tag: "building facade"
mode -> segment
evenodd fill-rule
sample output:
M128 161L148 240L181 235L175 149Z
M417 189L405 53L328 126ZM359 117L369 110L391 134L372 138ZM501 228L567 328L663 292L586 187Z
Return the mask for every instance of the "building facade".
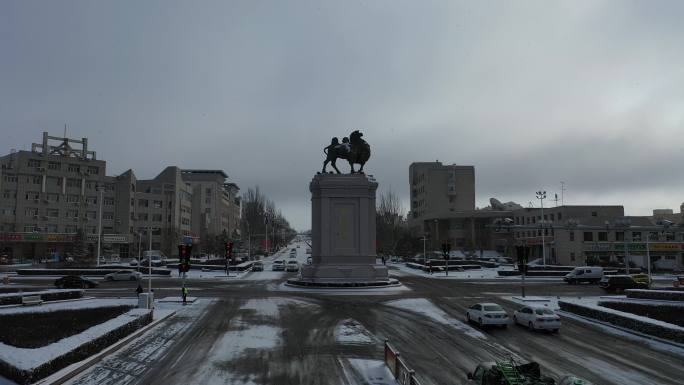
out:
M106 161L96 159L96 153L88 148L87 137L80 140L50 136L44 132L42 143L33 143L31 151L14 151L0 159L0 253L7 254L16 260L51 258L59 259L72 251L77 233L80 229L86 238L91 255L95 255L101 218L102 255L116 254L123 258L137 256L140 251L150 247L161 250L169 256L177 255L176 244L189 238L201 243L201 234L226 230L228 234L239 233L240 209L239 189L236 184L227 182L225 172L213 170L185 170L172 166L168 167L153 179L139 181L133 171L129 170L117 176L106 176Z
M2 251L19 259L63 255L70 249L78 228L91 240L97 238L101 210L102 232L109 235L115 234L117 206L115 188L116 178L106 176L106 162L96 158L96 153L89 150L87 138L79 140L55 137L44 133L42 143L33 143L31 151L16 151L0 158L0 238ZM126 245L130 239L121 237L111 238Z

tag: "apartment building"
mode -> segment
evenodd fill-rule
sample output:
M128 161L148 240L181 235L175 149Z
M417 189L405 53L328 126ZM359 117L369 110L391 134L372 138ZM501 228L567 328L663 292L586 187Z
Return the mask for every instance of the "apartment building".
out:
M239 189L236 184L227 182L228 176L223 170L182 170L181 175L183 180L192 187L193 203L192 228L198 230L200 238L204 238L225 234L229 237L236 237L239 233L240 207Z
M116 223L116 211L115 178L106 176L106 161L96 159L96 153L88 149L87 137L80 140L50 136L44 132L42 143L33 143L30 151L14 151L0 158L0 239L2 251L20 258L46 257L57 254L62 256L71 246L77 229L82 229L90 241L97 238L98 222L102 208L102 229L104 234L114 234ZM113 242L128 243L128 238L117 237Z
M71 252L77 231L83 229L91 254L95 255L101 206L103 255L116 253L123 258L137 255L140 249L152 248L160 249L170 256L177 254L176 244L191 239L196 243L201 242L202 235L227 233L232 236L239 236L240 207L239 189L236 184L228 182L225 172L213 170L184 170L170 165L153 179L139 180L131 169L117 176L106 176L106 161L96 159L96 153L88 148L87 137L80 140L50 136L44 132L42 143L33 143L31 151L13 151L0 159L0 253L6 253L17 259L57 258Z

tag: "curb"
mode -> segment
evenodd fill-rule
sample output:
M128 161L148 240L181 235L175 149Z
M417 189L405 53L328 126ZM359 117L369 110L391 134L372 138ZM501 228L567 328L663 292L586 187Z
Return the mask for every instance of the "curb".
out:
M162 322L176 315L176 311L174 311L159 319L154 321L123 339L92 356L78 363L72 364L77 366L73 368L68 367L61 370L66 372L63 374L58 374L62 371L54 373L54 374L34 383L34 385L63 384L101 361L107 356L119 350L126 345ZM59 378L52 378L56 375L59 375Z
M644 339L672 346L677 348L684 349L684 344L682 344L655 336L643 333L607 322L602 321L592 318L570 312L562 310L556 310L557 313L568 318L577 320L581 322L592 323L617 330L638 337L644 338Z

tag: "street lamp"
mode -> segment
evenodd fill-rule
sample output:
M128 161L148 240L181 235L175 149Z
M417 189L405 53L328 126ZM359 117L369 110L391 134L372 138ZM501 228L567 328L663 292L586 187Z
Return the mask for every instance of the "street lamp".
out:
M541 190L536 192L536 198L540 200L541 211L540 222L542 229L541 233L542 239L542 263L545 267L545 249L544 232L544 228L543 223L544 225L543 205L543 201L546 197L546 191Z
M427 239L428 234L426 232L421 240L423 241L423 258L425 264L426 258L426 242L428 238Z
M436 243L436 247L439 248L439 221L438 219L434 219L435 227L435 232L436 236L435 239Z
M99 267L100 263L101 253L101 249L102 227L102 212L104 185L98 185L97 190L99 193L99 198L98 232L97 255L97 259L96 266Z
M626 274L630 274L629 257L628 245L627 240L627 231L631 226L631 221L627 218L622 218L615 221L617 226L623 228L623 232L624 254L624 261L626 272Z

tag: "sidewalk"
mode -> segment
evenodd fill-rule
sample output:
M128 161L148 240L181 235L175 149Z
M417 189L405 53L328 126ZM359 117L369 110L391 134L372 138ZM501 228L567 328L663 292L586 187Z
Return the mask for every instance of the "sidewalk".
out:
M163 310L169 308L176 310L175 316L161 323L127 346L103 360L78 377L65 383L71 385L117 384L117 385L137 383L156 360L165 355L169 348L175 343L201 318L211 301L206 299L197 301L191 305L184 306L176 304L157 304L156 310Z

